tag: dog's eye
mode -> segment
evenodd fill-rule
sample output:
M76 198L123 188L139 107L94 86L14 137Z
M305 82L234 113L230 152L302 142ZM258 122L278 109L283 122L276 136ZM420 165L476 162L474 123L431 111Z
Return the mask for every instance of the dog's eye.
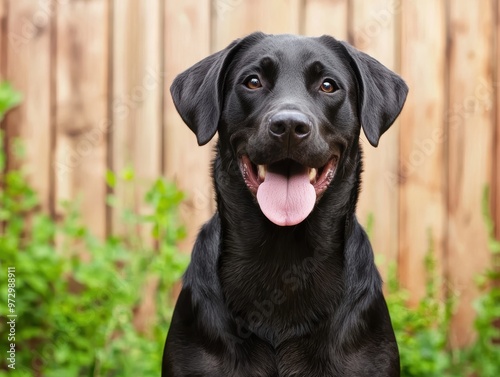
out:
M250 89L257 89L261 87L262 87L261 81L260 81L258 77L254 76L250 76L245 82L246 87Z
M320 90L326 93L333 93L337 88L336 89L336 84L331 80L324 80L320 87Z

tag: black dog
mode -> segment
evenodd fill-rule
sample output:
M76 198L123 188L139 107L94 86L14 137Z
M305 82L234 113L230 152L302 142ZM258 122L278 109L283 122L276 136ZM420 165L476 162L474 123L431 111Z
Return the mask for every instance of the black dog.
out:
M183 120L196 135L199 145L207 143L218 130L219 136L213 168L213 173L218 211L200 231L176 306L164 351L163 376L257 377L400 376L398 350L369 241L355 216L362 167L359 137L361 127L372 145L377 146L380 136L389 128L401 111L408 89L402 79L369 56L329 36L317 38L255 33L202 60L178 76L171 87L174 102Z

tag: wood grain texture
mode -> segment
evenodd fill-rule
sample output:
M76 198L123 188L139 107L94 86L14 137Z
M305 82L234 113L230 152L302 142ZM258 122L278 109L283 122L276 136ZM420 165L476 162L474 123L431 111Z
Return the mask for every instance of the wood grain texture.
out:
M366 224L368 216L372 213L374 220L373 234L371 238L372 246L378 258L382 276L386 278L387 268L389 263L396 260L398 253L398 180L390 179L397 174L398 164L398 146L400 130L400 122L396 121L392 126L381 138L378 148L373 148L362 133L361 140L364 156L364 171L362 177L362 188L358 208L358 218L362 224ZM395 37L397 20L400 15L400 8L396 7L394 1L388 0L379 0L367 2L362 0L352 0L352 28L349 32L355 46L359 49L375 58L390 69L397 71L397 54Z
M496 138L494 141L493 164L492 166L493 170L492 202L492 210L494 215L495 225L495 230L496 238L500 240L500 4L496 3L496 27L495 31L496 39L495 37L496 44L495 48L496 54L495 67L496 73L494 85L494 89L496 90L496 98L495 111L496 115L495 124L495 134Z
M136 179L141 183L135 189L127 188L119 182L114 193L121 204L135 209L140 213L146 214L147 208L142 204L145 191L153 181L161 175L162 142L161 138L163 85L164 75L162 66L161 25L162 18L160 0L145 1L135 0L113 0L113 88L111 108L113 120L113 131L111 135L111 147L112 151L111 162L112 169L118 174L126 168L133 168ZM122 227L121 210L113 212L112 230L119 231Z
M450 96L448 114L449 154L448 179L448 236L448 271L453 288L459 291L460 297L457 314L452 322L453 334L451 341L453 345L460 345L470 342L474 336L471 327L474 315L471 303L478 293L473 278L490 264L485 227L481 212L481 202L483 189L486 184L491 184L491 156L493 137L493 89L492 84L493 24L492 1L485 0L475 3L474 7L466 0L449 1L450 13Z
M400 195L399 222L399 275L403 286L411 291L411 302L415 303L425 295L425 276L424 259L429 250L432 235L432 247L438 263L438 273L443 274L446 203L445 166L444 154L446 142L444 124L446 100L445 78L446 24L445 1L425 0L418 2L404 2L402 6L402 32L401 36L402 56L401 72L411 89L401 117L399 173L393 177L399 184ZM425 85L421 85L424 77Z
M234 39L242 37L255 31L261 31L266 33L275 34L287 33L296 34L300 32L302 4L300 0L277 0L272 2L265 0L214 0L214 15L213 24L214 36L214 45L216 49L222 49Z
M38 192L43 210L49 211L50 179L51 172L50 157L52 148L50 114L51 103L50 80L50 68L51 62L50 49L51 23L55 10L49 2L42 3L36 0L18 0L9 2L8 13L7 45L3 46L5 50L5 65L6 77L17 91L21 92L24 99L21 105L9 112L5 120L6 134L9 139L10 151L15 137L21 137L26 154L25 163L22 164L27 171L29 182ZM9 167L19 166L12 157L9 161Z
M186 194L186 199L182 205L181 212L181 218L187 229L188 237L179 245L184 252L190 252L200 226L214 213L212 185L210 176L211 146L198 147L195 136L183 122L177 112L172 101L169 89L175 77L189 67L210 54L210 0L188 0L181 2L174 0L167 0L165 8L165 36L164 43L165 65L165 89L164 103L165 111L164 124L165 130L163 143L165 152L164 157L165 175L176 183Z
M340 40L348 40L348 0L305 0L304 19L304 34L311 36L320 36L324 34L330 35Z
M5 79L6 75L5 68L7 55L7 51L6 47L7 43L7 6L8 8L7 0L0 0L0 80ZM0 127L1 130L1 124Z
M106 188L105 184L106 160L106 135L110 128L109 114L107 114L109 49L108 42L108 20L109 2L100 0L76 0L69 2L57 3L57 18L56 89L57 93L56 104L57 108L56 121L56 152L54 164L56 171L57 199L75 200L80 194L83 219L94 234L104 237L106 229Z

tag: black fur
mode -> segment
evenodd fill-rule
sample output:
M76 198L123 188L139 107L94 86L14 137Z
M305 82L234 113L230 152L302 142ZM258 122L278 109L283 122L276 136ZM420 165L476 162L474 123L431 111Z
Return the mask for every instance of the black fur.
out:
M355 216L362 167L359 135L361 127L374 146L400 113L408 90L402 79L365 54L328 36L312 38L254 33L203 60L177 77L171 89L174 102L182 118L197 136L199 144L206 144L218 130L219 135L213 169L218 211L199 233L176 307L165 346L162 376L167 377L194 376L218 377L400 376L398 350L369 241ZM269 164L285 159L293 160L305 166L319 168L327 163L333 154L339 157L335 175L307 218L296 226L277 226L266 218L244 180L238 164L242 155L248 155L253 164ZM292 147L269 136L269 124L279 111L293 111L304 115L312 128L309 136ZM325 78L332 79L337 89L328 95L317 90ZM263 88L251 90L244 85L250 75L258 75Z

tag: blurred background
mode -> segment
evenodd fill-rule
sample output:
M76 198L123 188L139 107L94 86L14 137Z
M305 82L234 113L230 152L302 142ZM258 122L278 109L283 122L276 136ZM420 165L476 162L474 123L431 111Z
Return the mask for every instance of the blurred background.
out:
M411 88L402 114L375 149L363 138L365 169L357 218L368 228L385 286L400 346L404 376L500 376L500 316L499 269L500 203L500 139L498 82L500 71L500 8L497 0L197 0L0 0L0 116L6 114L0 125L0 248L2 298L7 290L7 268L15 265L17 290L16 372L2 355L0 376L157 376L171 309L196 232L215 210L209 170L214 144L198 148L195 138L176 113L168 89L175 76L205 56L225 47L229 42L257 30L318 36L326 33L349 42L400 74ZM1 321L1 353L8 349L6 320ZM5 314L8 305L2 301L0 313Z

